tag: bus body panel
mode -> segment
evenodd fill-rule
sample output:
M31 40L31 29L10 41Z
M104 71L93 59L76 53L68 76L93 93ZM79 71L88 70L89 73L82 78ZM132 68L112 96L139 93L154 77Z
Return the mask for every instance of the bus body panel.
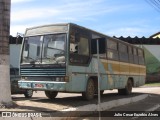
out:
M89 66L73 66L69 65L68 68L69 73L71 76L70 82L72 83L72 87L71 87L70 91L75 92L84 92L86 88L87 82L89 78L95 77L99 76L97 74L97 60L96 58L92 58L91 62L90 62ZM102 63L99 60L99 66L101 75L100 79L101 83L100 82L101 90L103 90L108 89L107 76L106 72Z
M38 76L35 80L35 78L30 79L30 80L25 82L25 81L22 82L21 87L28 89L45 90L57 91L66 92L81 92L85 91L86 85L87 85L87 81L90 77L97 76L97 59L95 58L93 58L90 65L86 67L87 66L68 66L68 68L69 82L60 82L38 81L34 81L38 79ZM103 62L99 61L100 74L100 78L101 84L100 82L101 88L100 86L101 90L111 89L118 88L116 89L124 88L127 82L128 78L133 78L134 82L134 86L136 87L144 84L145 80L144 82L145 76L144 77L145 72L145 68L143 67L140 68L142 69L141 76L137 75L136 76L137 72L134 72L128 76L126 72L125 75L123 70L123 74L116 74L118 73L118 69L117 71L119 65L116 63L112 62L112 64L107 62L103 60L101 61ZM40 88L34 87L37 85L35 84L40 84L45 87L42 88ZM128 66L127 68L129 68L129 63ZM126 66L127 65L123 66L125 68ZM135 67L134 70L136 69ZM115 73L113 72L116 71ZM133 65L132 66L133 68Z

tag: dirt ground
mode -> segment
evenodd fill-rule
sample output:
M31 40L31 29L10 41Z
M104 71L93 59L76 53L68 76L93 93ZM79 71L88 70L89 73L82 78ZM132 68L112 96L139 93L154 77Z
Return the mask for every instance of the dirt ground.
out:
M17 106L18 107L9 109L1 108L0 110L3 111L60 111L68 108L72 108L89 104L97 104L97 97L94 98L96 99L89 101L85 101L81 96L81 94L59 93L55 100L49 100L42 91L38 91L37 94L35 91L32 98L30 99L25 98L23 95L12 95L12 99L15 104L17 104ZM125 96L119 95L117 94L117 90L111 90L113 91L106 90L104 94L101 98L101 102L111 101L112 100L129 97L138 95L146 93L153 94L160 94L160 87L142 87L140 88L134 88L133 90L133 94L130 96Z
M85 105L93 104L97 104L97 96L93 99L95 100L87 101L83 100L81 96L81 94L75 94L59 93L55 100L50 100L45 96L44 92L40 91L36 93L34 92L32 99L27 99L23 96L25 95L12 95L12 101L18 105L14 108L7 109L3 108L3 110L1 107L0 111L7 112L22 112L26 113L27 111L31 112L36 113L36 114L40 112L41 113L43 117L31 117L23 118L23 120L67 120L71 120L69 119L76 120L76 119L83 120L92 120L92 117L91 119L87 117L87 118L82 117L78 118L71 118L61 116L61 113L53 117L49 116L51 114L46 112L49 111L53 113L55 115L56 111L58 113L62 110L64 110L68 108L74 108ZM146 93L153 96L152 97L155 95L160 95L160 87L142 87L138 88L134 88L133 90L133 94L129 96L118 95L116 90L108 91L107 89L104 94L101 98L101 102L105 102L119 99L124 98L134 97L139 95L146 94ZM12 118L14 117L9 118L7 117L0 117L0 120L21 120L22 118L23 117L18 117ZM134 104L129 104L124 107L122 106L122 110L126 110L126 107ZM114 108L112 109L116 109L118 110L121 106L120 107ZM99 119L97 118L93 118L93 120ZM137 109L138 111L138 107L136 108L135 106L135 110ZM126 120L128 120L131 118L126 118ZM159 118L152 119L154 120L156 119L158 120ZM116 118L110 118L114 120ZM107 118L102 118L102 120L105 119ZM155 100L152 98L151 101L152 104L152 99ZM148 101L147 104L149 104ZM43 116L47 115L46 116L46 117ZM136 119L139 120L139 119L140 118Z

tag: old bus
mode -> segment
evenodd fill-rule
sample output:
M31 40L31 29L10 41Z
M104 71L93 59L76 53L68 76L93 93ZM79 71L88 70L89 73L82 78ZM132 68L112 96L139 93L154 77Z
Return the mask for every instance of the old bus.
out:
M132 87L137 87L143 85L145 82L146 70L143 49L121 41L117 39L108 36L78 25L71 23L66 24L56 24L40 26L26 29L26 30L22 46L20 65L20 74L22 78L19 82L19 87L24 89L28 89L44 91L46 95L49 99L53 99L57 96L58 92L66 92L81 93L84 98L88 100L93 99L94 95L97 94L98 88L97 68L99 65L100 79L100 93L102 94L104 90L117 89L119 94L131 94L132 90ZM95 40L99 39L99 51L100 59L98 62L96 55L96 49Z

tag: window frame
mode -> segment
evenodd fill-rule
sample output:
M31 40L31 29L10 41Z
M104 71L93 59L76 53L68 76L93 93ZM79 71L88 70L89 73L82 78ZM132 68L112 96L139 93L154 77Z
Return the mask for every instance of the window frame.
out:
M69 54L69 58L68 62L69 60L69 65L84 66L89 66L89 64L91 60L91 49L90 51L91 47L90 43L91 41L91 36L90 32L84 29L76 28L78 27L74 28L76 27L71 27L71 29L69 33L69 41L68 39L69 43L69 48L68 46ZM81 55L77 53L71 53L70 48L71 38L72 37L70 36L75 37L75 43L77 42L78 44L78 40L79 42L81 37L88 39L88 50L89 54L88 56L86 55ZM84 60L82 59L86 58L86 62L84 63L71 61L72 58L75 60L75 61L80 59ZM73 58L77 58L78 59L75 59Z
M124 43L120 42L118 44L119 58L120 63L121 62L124 62L129 63L129 58L128 49L128 45ZM125 46L126 48L126 50L122 50L121 48L123 48L119 46ZM125 57L124 58L124 56L125 56Z
M138 49L135 47L133 47L133 51L134 61L133 63L135 64L139 64L139 62ZM136 51L135 52L135 50L136 50Z
M106 40L106 58L109 60L119 61L119 56L118 45L118 41L117 41L113 39L110 38ZM117 53L117 58L111 58L108 56L108 52L111 51L113 53L117 52L115 53ZM108 44L108 41L112 41L112 42L116 43L116 49L109 47L108 46L109 42Z

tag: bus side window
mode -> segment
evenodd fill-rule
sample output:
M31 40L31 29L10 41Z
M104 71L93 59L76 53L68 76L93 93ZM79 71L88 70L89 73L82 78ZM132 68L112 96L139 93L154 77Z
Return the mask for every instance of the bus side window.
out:
M102 37L104 36L99 36L95 34L92 34L91 45L91 53L93 56L97 56L97 51L98 53L97 48L97 41L98 39L99 49L99 57L102 59L106 59L106 38Z
M87 38L83 37L80 37L80 41L78 42L77 51L78 49L78 54L83 55L89 56L89 43L87 42L89 42Z
M113 60L119 60L118 49L117 50L118 46L118 43L112 40L108 39L107 42L107 58Z
M76 35L78 34L73 35L72 33L70 36L70 62L74 64L88 64L90 54L89 51L89 39L86 37L88 36L78 35L78 38Z
M108 38L107 43L107 48L115 50L117 50L117 42L116 42L112 40L109 40Z
M70 53L76 53L77 51L77 47L76 49L77 43L78 40L76 40L77 38L76 39L74 34L71 34L70 37Z
M128 46L129 61L130 63L134 63L134 61L133 48L130 46Z
M134 59L134 63L137 64L138 64L138 58L137 49L135 48L133 48Z
M120 43L119 44L119 48L118 46L119 50L119 55L120 61L124 62L128 62L128 51L127 53L128 49L127 51L127 45Z

